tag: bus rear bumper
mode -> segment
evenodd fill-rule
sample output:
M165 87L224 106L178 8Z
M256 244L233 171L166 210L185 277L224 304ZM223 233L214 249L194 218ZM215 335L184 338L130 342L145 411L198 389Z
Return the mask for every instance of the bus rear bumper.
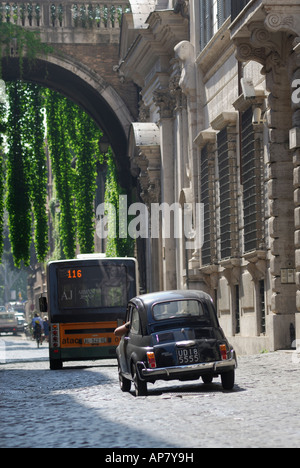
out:
M107 347L75 348L50 348L49 352L50 360L71 361L91 360L106 359L116 358L116 347L112 346Z

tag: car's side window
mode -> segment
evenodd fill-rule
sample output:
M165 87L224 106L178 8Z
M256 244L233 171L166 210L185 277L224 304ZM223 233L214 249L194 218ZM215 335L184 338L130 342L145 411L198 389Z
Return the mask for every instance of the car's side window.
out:
M140 332L140 320L138 311L136 307L133 307L132 309L131 322L131 330L130 328L131 333L135 334L139 334Z

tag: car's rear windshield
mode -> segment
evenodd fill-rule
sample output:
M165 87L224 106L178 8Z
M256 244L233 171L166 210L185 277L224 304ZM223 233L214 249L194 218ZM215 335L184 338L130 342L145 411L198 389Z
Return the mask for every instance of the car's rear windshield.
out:
M209 308L204 304L196 300L179 300L177 301L173 301L160 303L153 305L153 316L156 321L160 321L165 320L183 318L208 319L209 321L212 317Z
M0 316L0 320L13 321L15 320L15 315L13 314L5 313L1 313Z

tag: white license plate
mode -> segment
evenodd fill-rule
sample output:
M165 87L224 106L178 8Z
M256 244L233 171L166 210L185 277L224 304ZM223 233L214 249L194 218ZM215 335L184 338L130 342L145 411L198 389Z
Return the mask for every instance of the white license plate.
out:
M104 337L100 338L85 338L84 340L84 344L97 344L106 343L107 339Z
M197 348L186 348L182 349L177 349L178 364L181 365L193 364L201 362L200 361L200 357L199 352Z

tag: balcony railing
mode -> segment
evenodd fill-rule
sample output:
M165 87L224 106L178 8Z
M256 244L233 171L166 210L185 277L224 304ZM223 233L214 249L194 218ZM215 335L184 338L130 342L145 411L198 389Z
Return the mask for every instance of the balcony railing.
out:
M128 0L107 0L103 2L91 1L87 2L61 1L49 1L43 0L35 2L26 2L16 0L12 2L0 2L0 22L10 23L29 28L104 28L106 29L119 28L121 23L122 14L130 11L130 4Z

